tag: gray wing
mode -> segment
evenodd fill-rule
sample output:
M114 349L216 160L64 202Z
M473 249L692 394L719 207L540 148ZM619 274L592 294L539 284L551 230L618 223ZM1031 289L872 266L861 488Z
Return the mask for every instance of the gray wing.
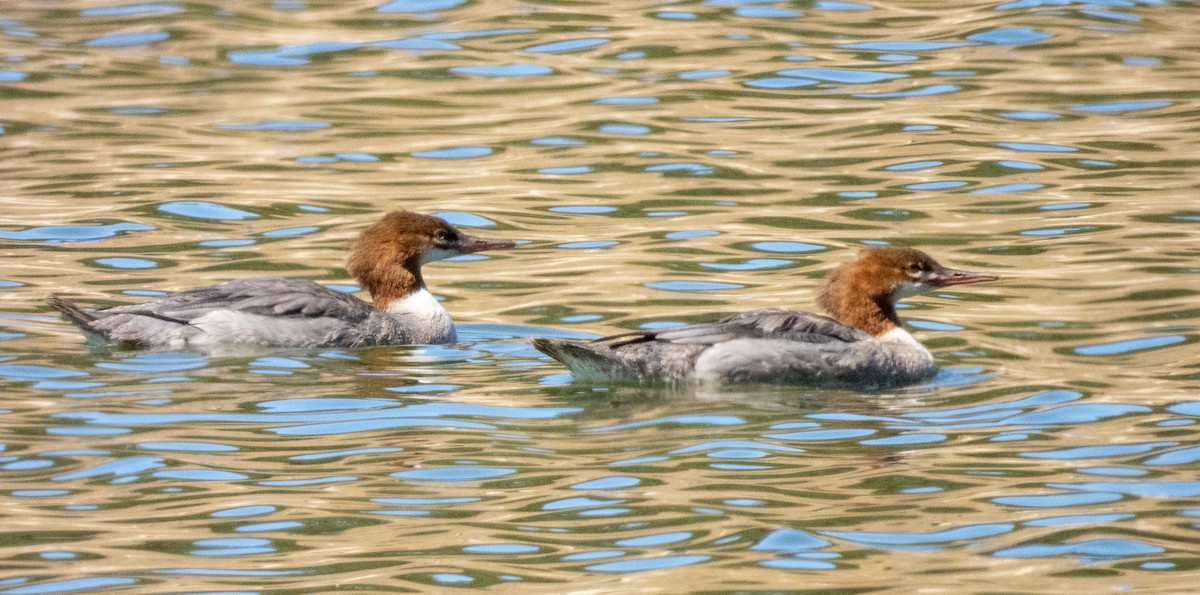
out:
M822 315L779 309L764 309L729 315L715 322L686 325L659 330L618 335L598 340L610 342L610 348L646 342L659 342L683 345L710 345L737 339L776 339L801 343L823 344L832 343L852 343L870 338L869 334Z
M349 322L356 322L367 318L374 310L371 305L351 295L335 291L319 284L306 280L271 278L237 280L217 285L199 287L175 293L144 303L121 306L104 311L104 314L136 314L185 323L214 310L225 309L277 318L335 318Z

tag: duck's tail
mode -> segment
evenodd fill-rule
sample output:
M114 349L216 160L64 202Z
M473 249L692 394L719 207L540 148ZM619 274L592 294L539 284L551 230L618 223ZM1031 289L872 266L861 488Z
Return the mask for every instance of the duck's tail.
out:
M64 317L87 333L101 337L106 337L106 333L95 325L97 318L93 313L84 309L72 302L56 294L52 294L46 299L50 305L61 313Z
M576 380L587 382L627 381L636 379L638 376L628 363L604 347L594 348L574 342L542 338L534 338L531 343L535 348L566 366L571 372Z

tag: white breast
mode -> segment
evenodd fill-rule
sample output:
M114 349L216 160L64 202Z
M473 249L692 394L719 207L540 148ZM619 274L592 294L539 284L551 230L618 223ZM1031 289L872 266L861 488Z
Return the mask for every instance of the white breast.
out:
M412 342L422 344L456 342L456 333L451 316L446 310L428 290L424 287L400 300L395 301L387 307L386 312L397 319L406 330L411 330Z
M897 327L879 336L880 341L887 341L904 343L923 347L913 336L902 328Z

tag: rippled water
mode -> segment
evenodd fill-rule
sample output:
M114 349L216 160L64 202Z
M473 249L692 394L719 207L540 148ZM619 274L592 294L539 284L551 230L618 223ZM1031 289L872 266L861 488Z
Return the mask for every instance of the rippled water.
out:
M710 592L763 589L862 592L1190 592L1200 560L1198 341L1200 43L1200 13L1193 3L1137 0L973 2L496 2L481 0L398 0L374 3L16 3L0 8L0 141L5 192L0 197L0 405L1 593L272 593L481 589L508 592ZM762 307L812 308L819 276L868 241L919 245L949 264L1001 273L1003 282L909 300L901 314L945 367L932 383L882 395L766 387L718 393L582 387L527 344L533 336L590 336ZM292 275L352 288L342 268L346 243L384 211L402 207L440 215L485 235L530 241L518 250L430 265L425 275L462 326L457 345L228 355L93 351L43 303L52 291L97 304L127 302L173 289L255 275Z

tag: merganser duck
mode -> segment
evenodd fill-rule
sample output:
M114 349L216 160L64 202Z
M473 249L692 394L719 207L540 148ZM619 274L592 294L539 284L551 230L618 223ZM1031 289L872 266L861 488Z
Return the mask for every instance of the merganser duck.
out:
M394 211L363 232L353 247L346 270L370 293L373 304L307 280L276 278L250 278L176 292L147 302L88 311L57 295L49 296L49 303L90 336L127 346L168 348L211 347L233 344L287 347L302 347L448 343L457 340L451 316L427 289L420 270L423 264L464 254L516 246L513 241L485 239L466 235L440 218L404 211Z
M663 329L620 334L585 343L535 338L534 347L567 366L576 380L590 382L680 383L691 382L706 384L771 383L878 390L923 381L933 376L937 368L931 353L901 327L894 305L897 300L939 288L998 280L996 275L947 268L917 249L897 247L865 247L854 260L832 271L819 297L819 304L833 317L781 309L767 309L733 314L712 323L691 324Z

